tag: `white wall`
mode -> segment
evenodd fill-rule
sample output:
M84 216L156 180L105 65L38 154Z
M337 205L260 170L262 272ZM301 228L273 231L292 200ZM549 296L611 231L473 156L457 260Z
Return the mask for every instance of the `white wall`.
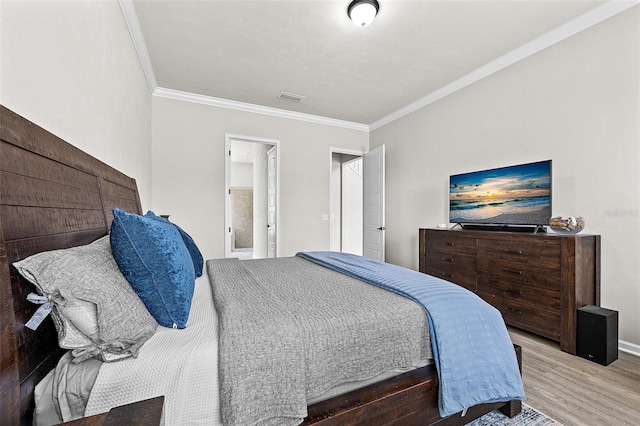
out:
M254 178L253 175L253 163L230 162L231 172L230 183L232 187L246 187L250 188L253 187Z
M386 252L388 261L417 269L417 229L447 222L448 178L451 174L548 159L553 159L553 215L583 215L587 221L584 233L600 234L602 238L602 306L620 311L620 339L640 351L640 175L640 37L640 5L574 36L424 108L371 132L371 149L385 143L387 164L386 185Z
M228 109L153 96L152 200L154 210L171 215L171 219L192 235L206 258L224 257L224 157L225 133L279 140L279 172L280 176L278 240L278 256L290 256L301 250L329 250L329 221L322 221L322 214L329 214L329 175L330 147L338 147L350 150L366 151L368 146L368 132L359 131Z
M588 233L602 234L602 305L620 311L620 338L632 345L640 345L640 213L640 160L639 11L636 7L372 133L370 146L387 145L387 260L402 265L417 268L417 229L447 221L447 179L450 174L549 158L554 159L554 215L585 215ZM207 258L224 256L224 132L281 139L280 256L293 255L297 250L328 249L328 223L321 218L329 209L329 147L367 151L368 133L152 97L117 2L0 1L0 103L92 155L137 179L143 206L167 214L193 234Z
M140 192L143 207L150 205L151 187L151 94L119 6L115 1L86 2L76 1L51 2L47 1L2 1L0 19L0 103L59 137L136 179Z

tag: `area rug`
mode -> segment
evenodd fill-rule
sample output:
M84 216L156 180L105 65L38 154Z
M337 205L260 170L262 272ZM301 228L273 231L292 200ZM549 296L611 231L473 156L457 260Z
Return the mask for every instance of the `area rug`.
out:
M467 424L466 426L562 426L562 424L554 420L537 410L523 403L522 412L516 416L510 418L498 411L493 411Z

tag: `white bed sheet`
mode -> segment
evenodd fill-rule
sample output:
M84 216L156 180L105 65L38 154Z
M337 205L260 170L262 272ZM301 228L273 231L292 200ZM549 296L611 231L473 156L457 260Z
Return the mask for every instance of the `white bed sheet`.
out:
M164 424L169 425L221 425L219 405L218 364L218 321L208 279L205 274L197 279L189 319L185 329L172 329L160 327L153 337L142 346L137 359L129 359L114 363L104 363L96 379L87 404L85 416L106 412L113 407L157 396L164 395Z

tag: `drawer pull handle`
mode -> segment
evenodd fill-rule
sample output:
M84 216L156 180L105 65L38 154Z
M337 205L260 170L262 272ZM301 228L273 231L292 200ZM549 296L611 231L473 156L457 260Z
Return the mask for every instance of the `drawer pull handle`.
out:
M453 263L454 262L454 258L446 258L444 257L440 259L443 261L449 262Z
M451 242L442 242L442 245L453 247L455 246L455 243Z
M508 268L503 268L504 271L510 273L520 275L524 274L523 273L522 271L510 269Z
M505 310L515 313L519 315L522 315L522 311L516 310L512 308L508 307L505 307Z
M453 274L447 274L443 272L441 275L444 277L446 277L452 279L453 279Z
M521 255L523 254L522 250L514 250L504 249L504 253L511 254Z
M523 294L522 291L510 289L509 288L505 288L504 291L507 292L513 293L521 295Z

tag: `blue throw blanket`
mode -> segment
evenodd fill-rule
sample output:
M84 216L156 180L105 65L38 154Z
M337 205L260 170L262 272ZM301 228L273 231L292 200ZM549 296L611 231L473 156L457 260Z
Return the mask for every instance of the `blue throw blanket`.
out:
M298 256L323 266L412 299L425 307L428 316L432 348L439 379L439 411L443 418L478 404L524 399L524 390L515 352L500 312L473 293L459 286L432 276L405 268L351 254L335 252L300 252Z

